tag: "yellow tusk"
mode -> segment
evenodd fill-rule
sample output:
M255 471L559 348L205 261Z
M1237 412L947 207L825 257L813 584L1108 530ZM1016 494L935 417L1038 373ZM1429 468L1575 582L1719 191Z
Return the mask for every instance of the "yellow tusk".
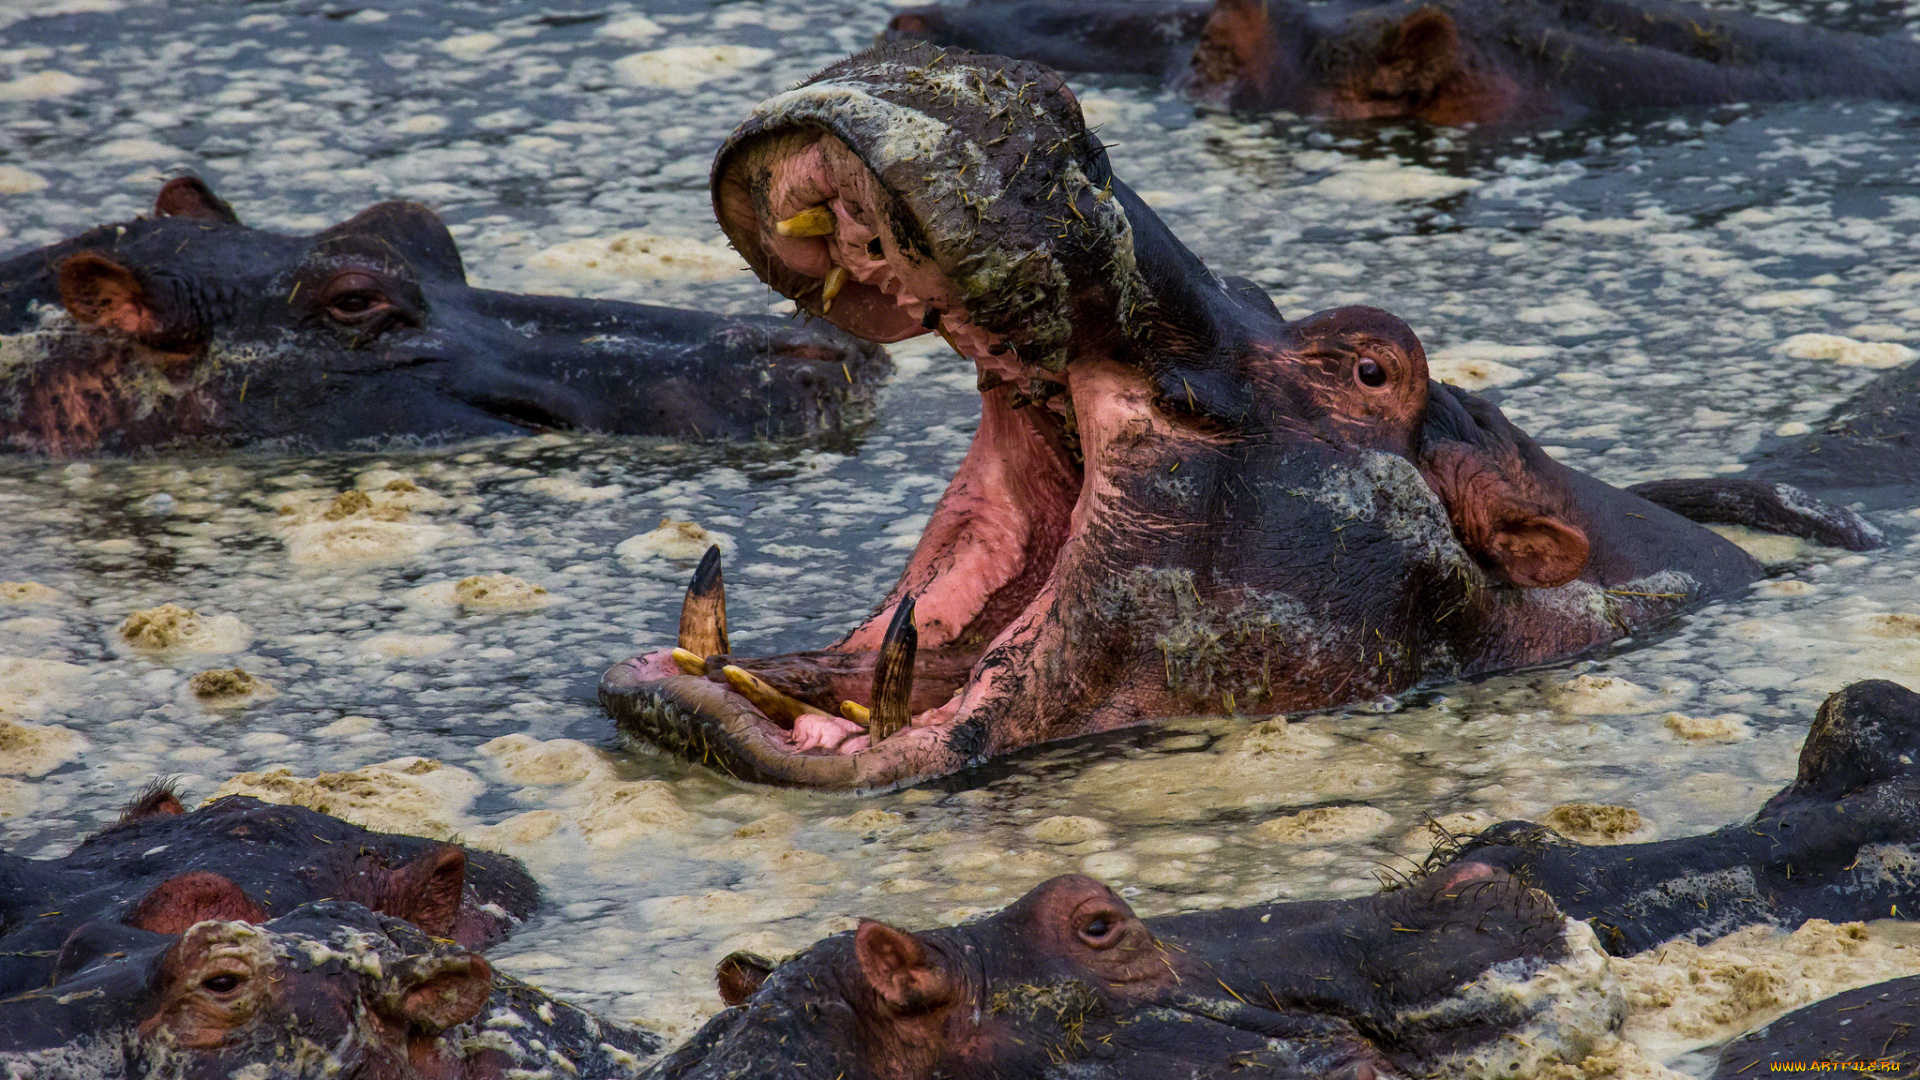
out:
M840 707L840 713L845 719L865 727L869 726L871 718L871 709L850 700L844 700Z
M936 333L958 354L964 358L971 359L967 354L963 352L943 325L937 324L934 328Z
M844 287L849 277L847 270L843 266L835 264L828 272L823 282L822 293L823 300L822 309L822 314L830 313L831 303Z
M836 221L832 211L823 204L811 207L787 219L777 222L775 227L778 234L787 237L815 237L831 235L836 231Z
M671 657L685 674L697 676L703 676L707 674L707 664L704 658L695 653L683 648L674 648L671 653Z
M733 665L726 665L721 671L736 691L745 697L769 717L778 721L791 721L801 714L821 712L815 706L792 697L775 688L748 671Z

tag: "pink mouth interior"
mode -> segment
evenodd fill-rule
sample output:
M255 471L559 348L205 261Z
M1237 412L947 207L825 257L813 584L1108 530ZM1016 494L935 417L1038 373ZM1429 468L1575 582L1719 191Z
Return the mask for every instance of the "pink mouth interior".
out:
M828 651L876 654L898 602L913 595L919 648L913 702L938 702L913 714L912 727L944 726L959 718L980 658L1000 646L1034 634L1040 612L1061 550L1072 538L1086 475L1079 454L1070 376L1025 365L1002 338L974 324L954 284L929 255L902 245L889 215L894 199L861 160L837 138L824 134L802 147L784 141L770 170L766 219L743 199L729 200L723 209L750 232L756 230L769 257L822 283L834 266L846 268L849 280L832 302L831 321L872 341L899 341L935 327L979 369L983 414L974 439L895 588L873 615ZM823 711L798 717L789 729L769 718L796 752L852 754L871 747L861 727L834 714L836 704L809 700ZM823 237L781 237L774 224L821 204L832 211L837 229ZM833 691L847 700L870 706L870 687L850 674L833 682Z

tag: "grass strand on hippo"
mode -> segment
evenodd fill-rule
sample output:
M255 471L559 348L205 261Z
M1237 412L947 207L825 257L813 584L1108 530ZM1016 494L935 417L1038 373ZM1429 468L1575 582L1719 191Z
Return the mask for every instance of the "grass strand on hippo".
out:
M161 188L153 216L97 229L0 263L0 448L65 456L177 446L272 444L327 450L400 438L448 440L562 429L683 438L780 438L839 433L865 420L890 363L882 350L832 329L761 316L729 316L616 301L520 295L470 287L453 238L435 213L417 204L387 201L311 237L286 236L243 226L230 207L196 178L180 176Z
M1452 125L1528 120L1564 113L1845 97L1920 101L1920 44L1897 37L1879 38L1669 0L1337 0L1315 4L1291 0L1154 0L993 0L989 2L914 8L894 15L884 36L1035 60L1065 70L1159 75L1199 98L1242 110L1280 110L1341 120L1410 119Z
M743 1075L856 1080L941 1076L1125 1078L1266 1075L1372 1080L1375 1076L1552 1076L1555 1064L1579 1066L1593 1045L1625 1020L1628 1001L1601 948L1632 954L1679 937L1708 938L1759 923L1790 929L1810 919L1866 919L1920 900L1920 696L1888 682L1866 682L1835 693L1821 709L1802 748L1799 776L1747 822L1696 837L1654 844L1586 847L1547 834L1522 851L1499 838L1541 827L1508 822L1405 887L1357 899L1285 902L1140 920L1112 889L1083 876L1053 878L997 914L956 927L914 933L869 920L778 965L736 953L716 973L727 1010L650 1073L654 1080L698 1080ZM1625 935L1617 912L1656 913Z
M1303 711L1368 700L1420 684L1569 657L1746 587L1761 567L1737 547L1696 523L1557 463L1487 401L1429 380L1420 340L1389 312L1353 306L1286 322L1255 286L1217 277L1117 178L1059 76L1033 65L916 45L862 53L763 105L721 148L712 173L715 210L732 243L775 289L845 330L881 342L937 331L977 366L983 413L972 443L899 580L866 621L826 649L778 656L709 655L720 575L698 574L681 626L682 657L663 650L617 664L601 679L600 698L623 731L754 781L869 790L941 774L1026 745L1188 713ZM1750 498L1746 518L1762 528L1788 522L1830 543L1872 546L1873 529L1849 512L1773 487ZM862 715L909 716L899 731ZM904 663L911 678L876 676Z

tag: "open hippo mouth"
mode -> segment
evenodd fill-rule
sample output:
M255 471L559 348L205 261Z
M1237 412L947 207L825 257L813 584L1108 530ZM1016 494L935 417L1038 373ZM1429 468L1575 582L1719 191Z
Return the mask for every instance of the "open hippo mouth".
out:
M758 659L729 655L717 551L697 571L681 617L680 648L625 660L602 677L600 699L626 732L750 780L870 790L940 774L1019 746L1176 715L1243 708L1267 713L1316 708L1400 691L1420 680L1584 649L1754 570L1749 559L1705 530L1555 464L1489 404L1428 382L1422 346L1403 322L1376 308L1344 308L1288 324L1257 289L1210 273L1112 172L1069 90L1044 67L909 45L863 53L761 106L718 152L712 179L716 215L736 248L771 286L842 329L882 343L934 331L977 365L983 412L972 444L897 584L863 623L827 649ZM1619 551L1592 543L1625 500L1651 540Z

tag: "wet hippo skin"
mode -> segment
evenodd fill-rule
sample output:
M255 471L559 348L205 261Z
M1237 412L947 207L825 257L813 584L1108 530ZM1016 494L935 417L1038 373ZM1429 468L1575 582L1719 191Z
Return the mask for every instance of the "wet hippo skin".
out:
M1362 899L1282 903L1141 920L1107 887L1082 877L1055 878L989 919L915 934L870 921L779 964L741 953L722 962L716 977L728 1009L653 1071L656 1080L698 1080L746 1074L829 1080L929 1076L1168 1077L1250 1075L1321 1077L1540 1075L1556 1061L1575 1063L1626 1015L1623 991L1598 956L1603 939L1617 953L1637 952L1676 938L1703 940L1755 923L1790 929L1811 918L1843 920L1915 911L1920 823L1920 696L1888 682L1862 682L1833 695L1820 711L1803 747L1799 775L1749 822L1695 838L1657 844L1581 847L1525 822L1498 826L1411 885ZM1835 1030L1803 1039L1792 1017L1775 1025L1775 1043L1808 1049L1836 1047ZM1874 1030L1902 1037L1886 1011ZM1901 1001L1905 983L1873 989ZM1869 990L1844 999L1857 1008ZM1619 912L1645 916L1629 926Z
M746 956L722 964L728 1009L650 1073L651 1080L704 1080L747 1075L814 1080L905 1080L910 1077L1006 1077L1161 1078L1241 1075L1352 1080L1458 1072L1474 1075L1532 1075L1557 1058L1577 1056L1623 1017L1622 1003L1586 928L1562 918L1545 896L1498 874L1457 881L1443 873L1406 890L1355 900L1279 904L1142 920L1107 886L1080 875L1051 879L994 916L957 927L911 932L868 920L774 967Z
M1887 680L1856 683L1830 696L1820 709L1802 747L1797 778L1763 806L1755 818L1705 835L1641 844L1586 846L1564 840L1550 830L1528 822L1504 822L1467 841L1454 864L1479 863L1507 872L1548 893L1568 915L1589 921L1604 946L1618 955L1636 953L1677 937L1703 941L1749 924L1764 923L1790 928L1812 918L1842 921L1913 917L1920 907L1920 695Z
M625 732L753 781L868 790L942 774L1025 745L1172 716L1237 711L1268 714L1338 706L1440 680L1568 657L1747 586L1760 570L1744 552L1688 519L1559 464L1482 398L1429 380L1420 339L1389 312L1352 306L1287 322L1258 289L1211 273L1116 176L1058 76L1034 65L915 46L863 53L763 106L722 148L713 171L716 214L736 247L773 287L847 331L885 342L937 330L977 366L983 411L974 440L898 582L863 624L821 651L758 657L730 655L719 566L702 566L682 612L679 653L655 652L618 664L602 678L600 699ZM1833 542L1877 543L1856 515L1795 494L1760 502Z
M636 1076L640 1059L658 1050L658 1037L604 1021L495 971L485 959L454 943L436 939L411 924L348 902L332 901L301 905L262 925L213 917L169 935L111 923L88 923L76 929L59 949L50 985L0 998L0 1065L12 1075L131 1080L295 1080L495 1080L556 1074L593 1080Z
M136 800L119 821L58 859L31 859L0 853L0 996L45 985L61 944L82 924L102 920L151 932L176 934L205 918L263 922L306 902L328 899L351 900L469 947L483 947L505 937L510 927L533 913L538 901L537 885L511 857L419 837L373 832L308 809L231 796L187 813L172 792L160 787Z
M1200 98L1245 110L1277 109L1338 119L1417 119L1439 124L1493 123L1575 112L1841 97L1920 100L1920 43L1828 30L1691 4L1644 0L1427 0L1397 3L1216 0L1213 4L1079 0L1015 0L909 9L895 16L883 35L1036 60L1068 71L1158 73Z
M1848 991L1791 1013L1727 1043L1720 1053L1712 1080L1768 1074L1773 1063L1844 1062L1895 1062L1899 1068L1882 1068L1880 1074L1899 1075L1920 1066L1920 976L1912 976Z
M510 294L470 287L452 237L435 213L414 203L384 202L326 231L299 238L248 228L201 181L183 176L162 188L153 217L95 229L59 244L0 261L0 330L16 359L0 369L0 448L61 456L183 446L271 445L324 449L403 439L447 440L563 429L684 438L779 438L838 433L862 421L891 365L881 350L824 326L610 301Z

